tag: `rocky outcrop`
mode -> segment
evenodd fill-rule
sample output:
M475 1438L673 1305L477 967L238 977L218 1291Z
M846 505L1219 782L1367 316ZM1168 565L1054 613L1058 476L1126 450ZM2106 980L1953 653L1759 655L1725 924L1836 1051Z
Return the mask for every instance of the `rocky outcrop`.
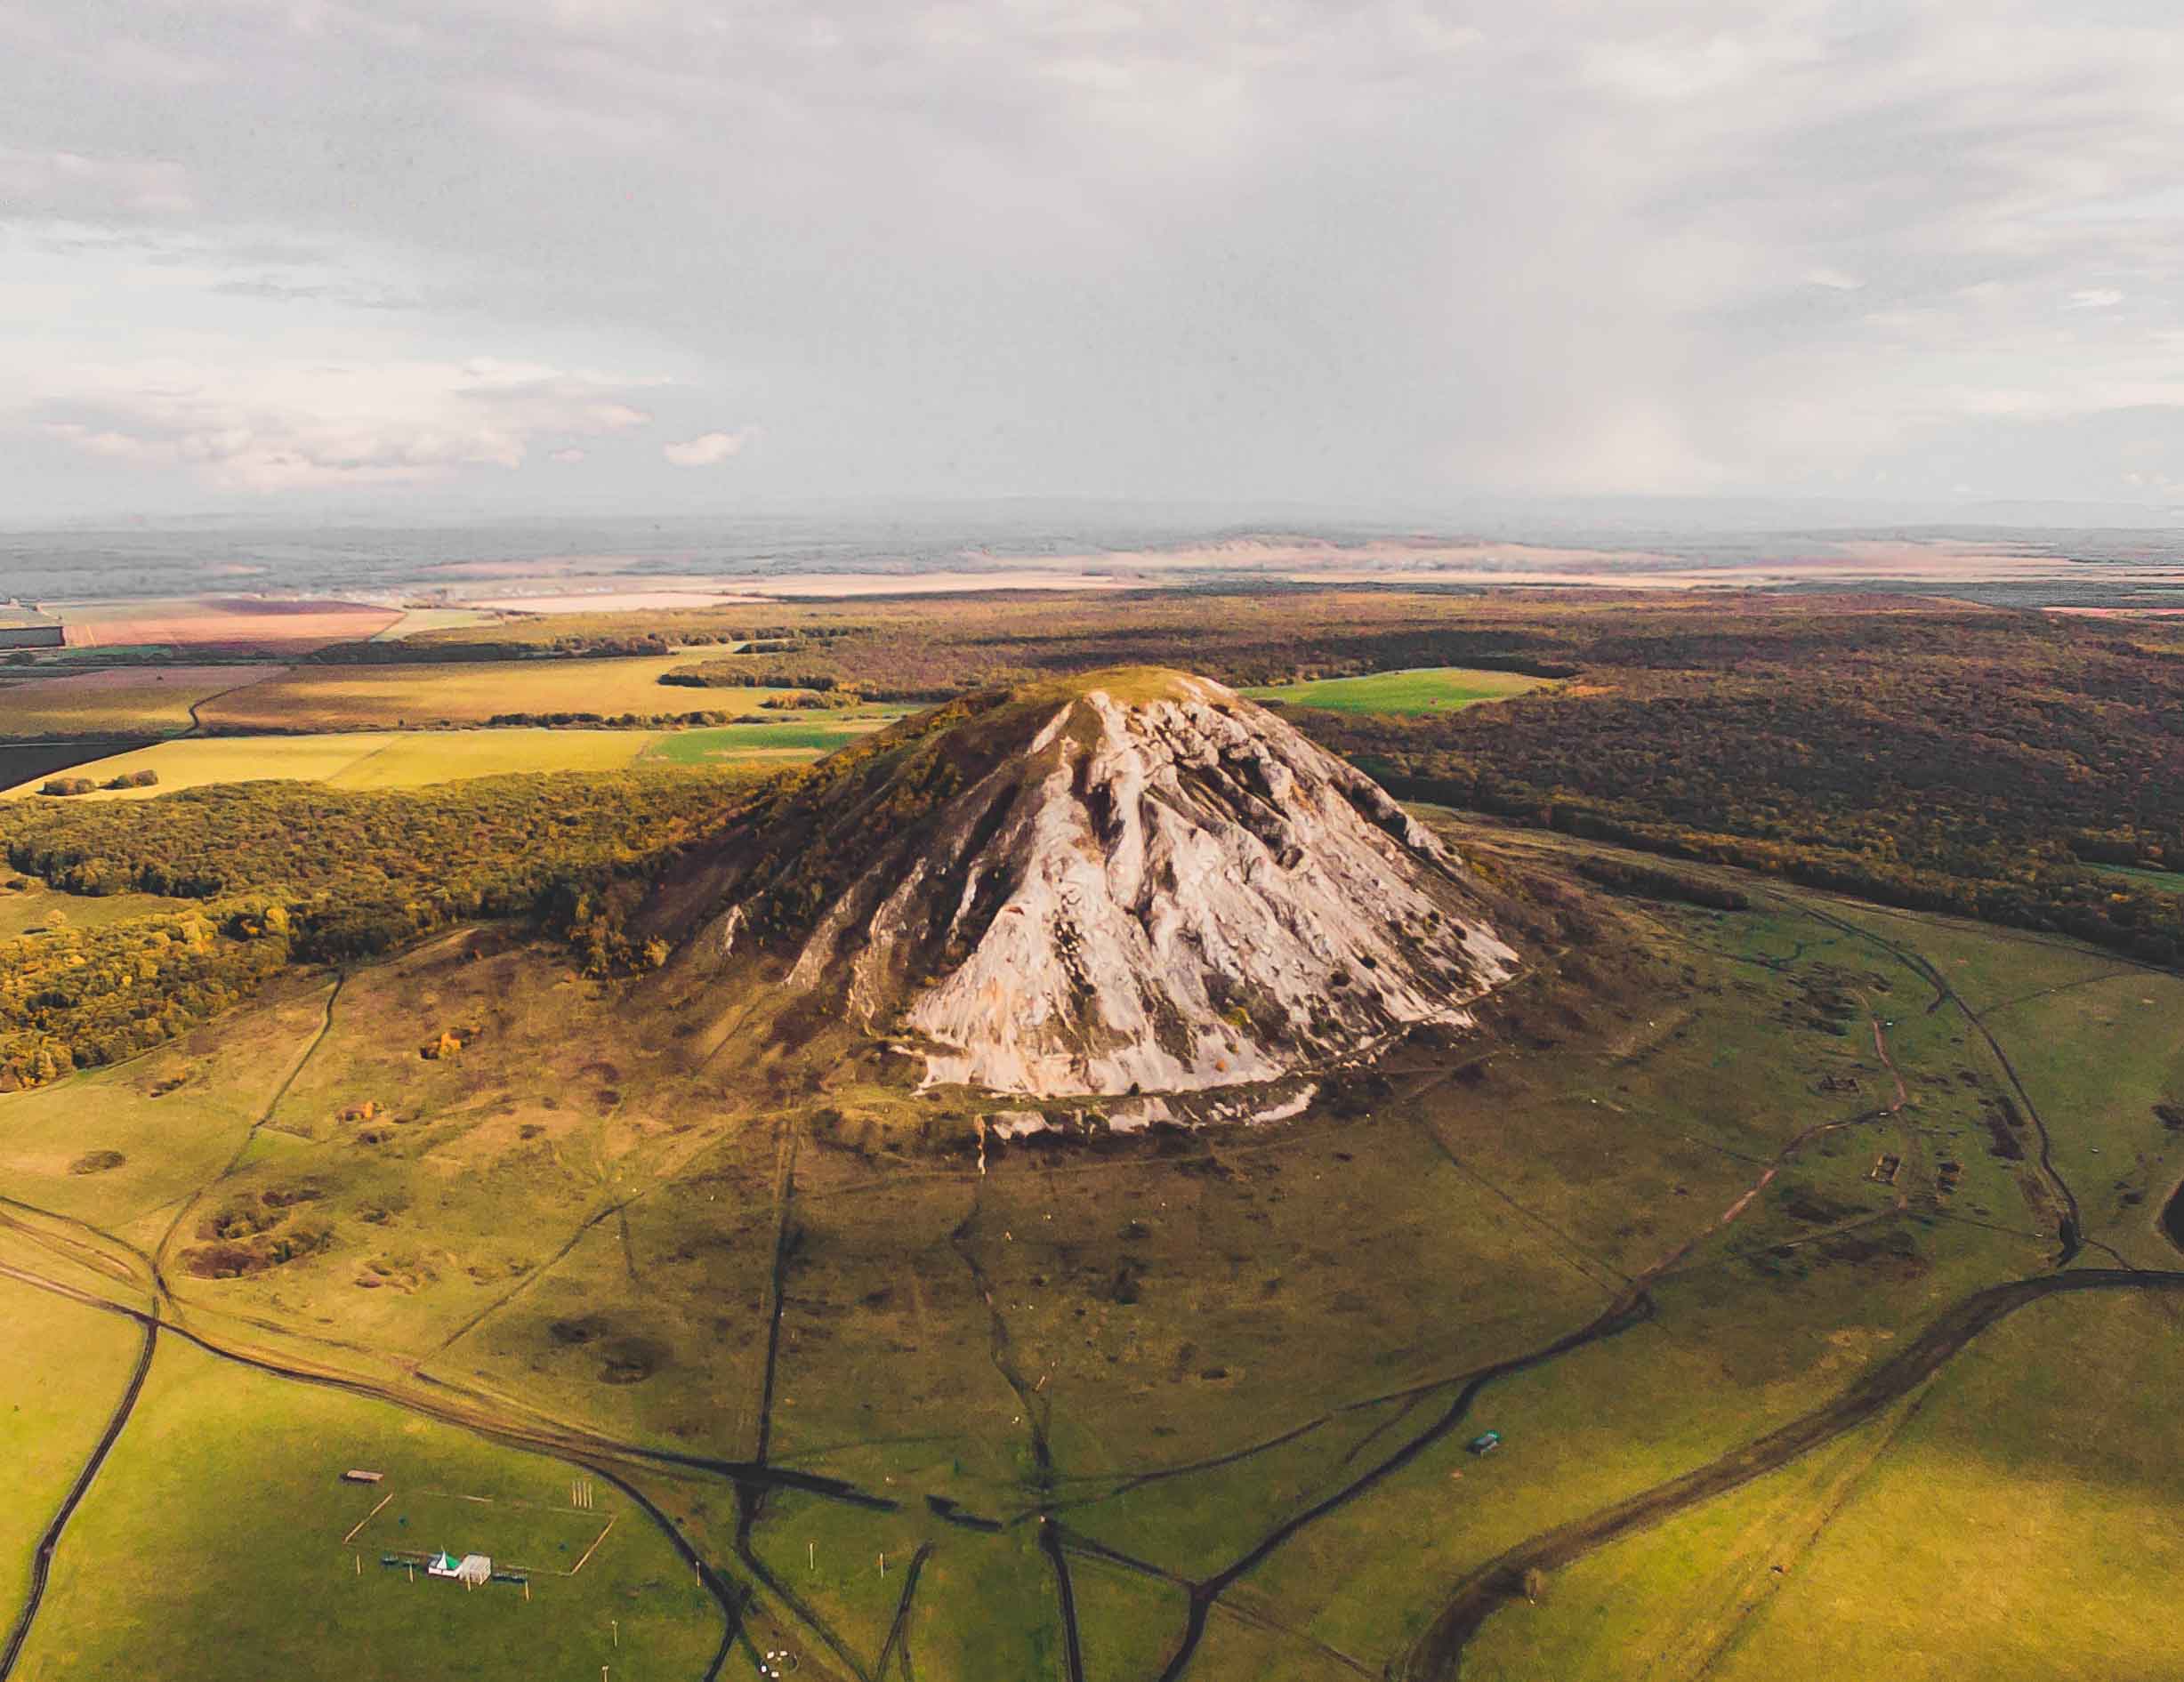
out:
M763 821L791 825L797 846L747 838L748 861L721 867L705 946L717 958L754 939L774 941L791 990L829 996L870 1027L924 1057L926 1081L1041 1096L1176 1091L1268 1081L1365 1053L1414 1023L1468 1021L1466 1006L1511 973L1516 955L1486 923L1462 864L1368 778L1220 685L1177 673L1132 670L1031 690L875 754L860 774L831 778ZM909 813L892 833L879 818Z

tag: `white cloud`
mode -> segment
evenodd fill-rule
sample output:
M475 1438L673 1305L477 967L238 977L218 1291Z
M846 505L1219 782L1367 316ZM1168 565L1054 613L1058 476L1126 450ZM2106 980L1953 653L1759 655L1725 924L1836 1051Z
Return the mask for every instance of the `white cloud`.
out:
M587 453L580 447L569 447L552 451L548 459L559 464L570 465L581 463L586 459Z
M2111 308L2123 302L2125 295L2122 291L2112 288L2089 288L2074 291L2067 301L2066 308L2099 310Z
M1839 270L1826 267L1820 267L1809 270L1805 278L1808 284L1828 289L1846 292L1862 290L1866 285L1866 280Z
M95 221L117 214L160 216L183 214L197 208L186 170L169 159L85 155L68 150L37 150L0 146L0 204L11 216Z
M626 400L627 392L658 382L568 372L538 364L491 360L287 363L225 368L170 359L81 371L71 391L48 399L38 407L44 431L89 455L146 468L183 470L221 489L254 493L435 481L468 469L519 467L539 436L595 436L641 428L651 415Z
M720 464L737 455L744 447L749 437L749 428L734 432L709 431L683 441L669 443L663 447L662 455L671 464L681 467L702 467Z

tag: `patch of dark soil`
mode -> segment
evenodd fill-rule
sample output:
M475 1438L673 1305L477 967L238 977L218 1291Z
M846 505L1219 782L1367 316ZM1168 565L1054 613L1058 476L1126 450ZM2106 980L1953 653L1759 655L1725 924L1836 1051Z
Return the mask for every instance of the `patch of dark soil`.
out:
M126 1159L123 1153L109 1149L91 1152L80 1156L70 1163L68 1171L72 1175L90 1175L112 1171L125 1164Z
M585 1345L610 1332L612 1329L611 1324L602 1316L593 1316L576 1320L562 1319L551 1322L547 1329L550 1336L559 1344L570 1347Z
M1784 1212L1798 1221L1812 1224L1828 1224L1847 1219L1861 1211L1858 1206L1833 1202L1809 1186L1793 1185L1786 1189L1780 1204Z
M278 1223L279 1217L254 1207L241 1205L216 1211L207 1216L200 1225L200 1236L212 1240L229 1241L245 1240L265 1233Z
M306 1183L295 1187L270 1188L261 1194L261 1200L268 1208L278 1210L319 1200L325 1194L322 1187Z
M649 1339L633 1337L618 1340L602 1352L605 1357L598 1377L601 1383L620 1386L636 1384L649 1380L667 1363L669 1352L664 1344Z
M330 1242L331 1234L296 1232L260 1238L251 1243L225 1242L211 1243L183 1251L181 1259L183 1269L193 1276L205 1279L237 1278L262 1273L317 1252Z
M1982 1119L1991 1136L1990 1155L2009 1161L2025 1160L2025 1150L2017 1131L2017 1115L2015 1104L2006 1096L1994 1100L1983 1107Z
M2172 1132L2184 1131L2184 1107L2168 1103L2158 1103L2153 1106L2154 1114L2166 1130Z

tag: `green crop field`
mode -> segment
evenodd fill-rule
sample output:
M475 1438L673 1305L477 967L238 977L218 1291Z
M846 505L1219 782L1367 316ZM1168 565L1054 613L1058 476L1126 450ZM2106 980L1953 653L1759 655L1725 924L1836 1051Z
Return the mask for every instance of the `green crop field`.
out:
M663 734L644 751L644 759L675 763L738 763L762 753L770 756L799 753L814 757L848 744L885 724L895 714L880 712L847 718L794 719L781 722L689 729Z
M1455 667L1439 667L1382 672L1363 677L1313 681L1243 690L1249 698L1320 710L1359 713L1412 715L1457 710L1487 701L1503 699L1547 687L1550 680L1523 674Z
M2119 865L2094 865L2090 867L2106 875L2110 875L2171 893L2184 895L2184 873L2156 869Z

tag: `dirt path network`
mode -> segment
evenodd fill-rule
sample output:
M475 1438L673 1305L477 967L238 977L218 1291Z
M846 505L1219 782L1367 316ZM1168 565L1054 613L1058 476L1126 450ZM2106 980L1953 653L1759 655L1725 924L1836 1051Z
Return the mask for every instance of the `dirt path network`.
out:
M149 1322L144 1324L140 1355L115 1411L52 1521L39 1538L32 1560L31 1579L25 1601L0 1653L0 1682L12 1675L29 1635L47 1588L52 1559L66 1527L132 1415L149 1371L157 1343L157 1325Z
M345 974L337 976L326 996L317 1028L289 1065L264 1106L219 1174L178 1203L174 1214L150 1256L156 1271L163 1266L168 1251L188 1215L206 1195L238 1171L262 1131L270 1123L282 1101L332 1031L335 1007L348 978ZM164 1275L159 1276L161 1293L174 1300L165 1286Z
M1699 1468L1578 1520L1541 1533L1482 1565L1462 1580L1425 1634L1389 1671L1395 1682L1447 1682L1458 1675L1463 1647L1494 1613L1520 1595L1527 1573L1559 1569L1599 1549L1777 1469L1856 1426L1910 1393L1986 1330L2027 1304L2064 1292L2123 1289L2184 1291L2184 1273L2083 1268L1987 1287L1954 1304L1899 1353L1869 1371L1824 1405Z
M2032 1124L2039 1142L2038 1170L2066 1211L2059 1224L2056 1268L2067 1268L2083 1250L2086 1242L2078 1199L2053 1163L2051 1135L2043 1117L1998 1038L1936 964L1916 950L1802 901L1796 907L1816 921L1882 948L1907 966L1935 989L1938 1002L1953 1006L1987 1045Z

